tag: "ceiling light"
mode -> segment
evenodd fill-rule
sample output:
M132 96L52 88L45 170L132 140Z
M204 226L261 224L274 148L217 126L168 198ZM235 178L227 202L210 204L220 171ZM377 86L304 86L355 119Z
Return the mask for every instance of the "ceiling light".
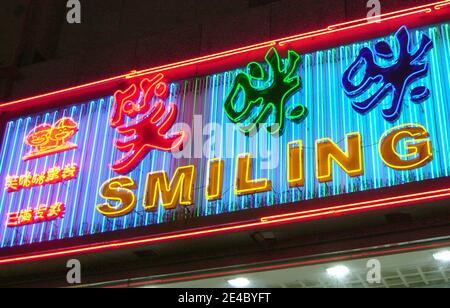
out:
M327 269L327 271L328 275L334 278L340 279L343 278L349 274L350 272L349 268L345 266L339 265Z
M249 286L250 282L247 278L238 278L230 280L229 279L228 283L231 287L238 288L244 288L248 286Z
M450 251L446 250L448 251L443 251L433 254L434 259L438 261L446 262L450 262Z

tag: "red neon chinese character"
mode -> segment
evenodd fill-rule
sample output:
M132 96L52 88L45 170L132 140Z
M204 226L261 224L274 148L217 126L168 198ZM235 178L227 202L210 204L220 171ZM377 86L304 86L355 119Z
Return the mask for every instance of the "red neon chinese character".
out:
M27 209L25 210L21 210L19 213L19 225L24 225L33 223L34 219L34 210L32 209Z
M63 203L59 202L58 202L53 205L51 205L48 209L47 216L47 220L52 220L58 218L64 218L65 210L65 206Z
M28 172L25 174L20 176L19 179L19 188L24 188L29 189L32 185L32 176L30 172Z
M14 192L16 192L20 190L19 183L19 177L15 176L7 176L6 179L6 184L5 186L6 188L9 193Z
M149 152L156 149L167 152L174 151L179 151L187 140L187 133L183 131L167 134L172 127L177 117L177 107L172 102L168 108L166 108L162 99L167 97L168 91L168 86L163 80L164 76L161 73L151 80L145 79L140 83L141 93L138 90L137 85L133 85L125 91L119 91L114 95L115 99L110 126L117 127L117 132L126 137L124 140L115 140L115 146L119 150L127 154L115 162L111 168L116 172L122 174L126 174L132 171L137 167L141 160L147 156ZM125 125L125 115L133 119L139 114L144 114L131 122ZM156 101L150 105L151 100L155 96L157 97Z
M46 176L46 174L44 173L40 174L37 174L33 176L32 181L32 186L41 186L45 184Z
M78 125L72 118L62 118L55 123L54 125L44 124L38 126L28 133L24 140L25 144L31 146L32 150L22 158L25 161L38 158L45 156L62 152L77 148L76 144L67 142L75 135L78 130Z
M48 207L44 205L40 205L35 211L35 216L34 218L35 222L41 222L47 220Z
M52 184L57 183L61 181L61 168L59 167L52 167L54 168L50 168L47 172L47 175L45 181L48 184Z
M7 220L7 227L11 227L10 228L23 226L31 224L44 222L53 220L59 218L64 218L65 210L65 205L59 202L49 207L45 205L40 205L35 209L28 209L17 212L8 213Z
M121 152L128 152L123 158L115 162L111 169L121 174L126 174L135 169L143 158L151 151L155 149L168 152L176 150L180 150L187 139L187 134L183 131L177 132L167 136L167 133L175 121L177 114L177 107L173 104L170 105L170 111L166 114L166 110L162 101L158 101L144 117L136 120L126 126L122 126L117 129L119 133L127 137L133 137L132 139L116 140L115 145Z
M12 213L8 213L7 223L7 227L15 227L19 226L19 214L18 212L14 212Z
M23 175L19 176L10 176L6 177L6 182L5 187L9 193L18 191L24 188L29 189L36 186L41 186L45 184L54 184L58 183L62 181L67 181L76 178L78 174L79 169L76 164L68 164L62 169L57 166L51 168L46 172L39 174L35 174L33 175L29 172Z
M66 165L63 169L61 175L62 179L64 180L68 180L76 178L79 170L78 166L74 164L70 164L72 165Z
M167 99L168 87L163 74L159 74L150 80L148 79L143 79L140 83L140 88L139 90L136 84L131 85L126 91L117 91L114 95L114 104L112 110L112 115L110 121L111 127L115 128L125 124L125 117L134 118L138 115L147 113L150 107L151 99L155 96L160 99Z

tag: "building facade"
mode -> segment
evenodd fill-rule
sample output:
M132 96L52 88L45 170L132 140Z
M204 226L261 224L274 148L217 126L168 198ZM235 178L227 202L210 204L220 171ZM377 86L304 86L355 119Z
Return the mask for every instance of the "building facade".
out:
M3 51L1 120L2 142L0 157L1 204L0 271L2 286L66 285L67 260L76 259L83 265L82 282L84 286L228 286L227 282L245 275L254 287L369 286L447 286L450 273L444 265L448 243L449 214L448 75L450 2L383 1L380 19L368 19L366 1L317 2L309 1L212 1L201 5L195 1L144 4L140 1L91 1L82 6L82 24L67 24L64 19L67 8L60 0L43 2L4 3L18 29L5 35L12 47ZM343 266L350 271L345 279L324 276L327 270ZM382 278L372 282L368 277L371 267L380 268Z

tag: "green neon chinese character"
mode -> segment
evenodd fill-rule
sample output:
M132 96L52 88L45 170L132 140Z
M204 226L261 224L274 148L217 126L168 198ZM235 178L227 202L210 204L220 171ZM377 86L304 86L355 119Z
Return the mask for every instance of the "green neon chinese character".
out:
M238 74L235 80L234 85L225 103L224 108L228 117L233 123L238 124L241 131L248 134L255 129L259 129L259 124L264 123L272 113L274 116L274 122L266 129L273 134L278 133L283 134L285 118L295 122L299 122L303 120L307 114L307 110L305 106L301 105L292 107L286 110L286 104L289 99L295 92L301 88L301 79L296 73L301 63L301 59L300 55L289 49L287 59L284 64L275 48L272 48L266 53L265 60L268 66L268 72L260 63L252 62L247 65L247 72ZM264 83L263 87L255 85L257 83ZM241 96L244 102L238 106Z

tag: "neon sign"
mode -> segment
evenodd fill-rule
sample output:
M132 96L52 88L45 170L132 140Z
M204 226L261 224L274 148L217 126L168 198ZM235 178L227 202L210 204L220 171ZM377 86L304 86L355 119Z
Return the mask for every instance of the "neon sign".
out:
M65 210L65 204L58 202L49 206L41 205L34 209L27 209L16 212L8 213L7 224L7 228L14 228L28 225L33 224L41 223L64 218Z
M146 155L154 149L167 152L180 150L188 138L187 134L183 131L168 134L176 119L178 111L176 105L171 103L168 109L164 106L163 99L167 98L168 91L168 87L162 74L159 74L151 80L145 79L140 82L140 91L135 83L125 91L119 91L114 94L114 104L110 123L112 127L117 128L117 132L125 137L125 139L115 141L115 146L119 150L127 154L119 160L115 161L111 169L121 174L126 174L134 170ZM131 123L125 124L125 116L134 119ZM151 104L152 97L156 97L156 102ZM136 118L139 115L143 116Z
M21 191L19 190L24 189L30 189L34 187L47 185L54 184L75 179L78 175L79 169L76 164L69 164L62 168L58 166L50 168L45 172L37 174L31 174L31 172L26 172L25 174L18 176L6 176L6 183L5 187L9 193Z
M408 29L402 26L395 35L399 50L397 59L394 59L395 56L392 47L385 41L381 41L375 44L374 51L367 47L362 48L357 58L346 71L343 76L343 83L344 89L347 95L352 98L360 96L367 91L373 86L381 83L381 87L367 99L360 102L354 101L352 103L354 110L362 114L369 112L384 100L388 94L392 93L392 102L390 107L382 110L382 115L387 121L394 122L399 118L407 89L412 83L426 76L429 69L429 64L425 62L424 58L433 47L433 43L429 37L423 34L418 49L413 54L411 39ZM424 86L417 86L411 90L411 100L415 103L420 103L427 99L430 95L429 89ZM366 69L360 82L355 84L353 81L357 76L359 72L362 68ZM378 65L375 56L379 59L393 61L393 65Z
M433 160L433 151L428 131L422 126L417 124L405 124L386 131L379 141L379 156L387 166L396 170L413 170L424 166ZM142 206L147 211L156 211L159 199L164 210L174 209L177 205L188 206L193 204L196 168L192 165L178 168L169 182L166 171L152 172L148 173L144 189L144 194ZM319 182L324 183L333 181L333 163L340 167L343 171L351 177L358 177L364 175L365 170L361 135L357 133L351 133L346 135L346 144L345 149L341 149L337 144L328 138L316 140L316 177ZM116 206L108 202L97 205L97 211L110 218L116 218L130 214L136 208L137 198L133 191L138 188L135 181L129 177L118 177L105 182L100 189L100 196L106 200L117 202ZM236 196L250 195L268 192L272 190L272 181L266 178L254 179L253 157L249 154L245 153L237 156L234 184L234 192ZM288 167L285 177L291 188L304 187L304 173L303 140L289 142L287 154ZM215 159L209 161L207 183L205 183L205 196L209 196L209 200L217 200L222 198L223 169L223 161ZM403 140L407 154L401 154L397 148Z
M83 241L84 236L167 224L167 231L183 224L169 224L176 220L206 217L240 211L276 207L286 221L325 217L334 210L347 213L379 208L370 200L360 206L361 200L352 200L342 208L326 203L329 197L349 194L349 200L360 195L352 193L381 189L394 193L398 185L450 177L449 137L450 125L447 120L450 110L445 98L450 95L445 82L450 74L448 62L450 35L447 24L437 23L423 28L411 29L409 47L419 46L424 33L434 44L415 65L427 64L426 78L413 79L406 88L400 115L395 126L376 112L366 112L363 116L351 106L359 97L349 97L342 87L342 76L358 57L363 46L372 51L375 63L382 68L393 66L380 64L397 61L396 37L392 36L390 48L395 56L390 60L377 56L389 49L374 40L340 46L300 55L299 46L310 39L299 37L285 38L286 45L273 43L254 46L257 52L246 55L251 62L243 73L241 63L222 72L214 72L211 64L211 75L200 76L186 75L184 70L173 72L186 63L170 66L171 72L163 67L138 73L129 73L122 79L116 79L110 96L94 98L85 102L73 101L67 106L7 120L0 150L0 185L10 188L0 190L0 216L5 220L10 213L17 213L30 204L48 204L53 200L60 200L65 206L64 219L9 228L4 224L0 230L0 248L73 238ZM22 160L29 152L28 144L22 142L37 123L54 123L61 118L69 118L77 123L77 132L68 141L78 145L77 151L58 152L39 159ZM54 166L65 166L77 161L77 175L69 181L44 181L44 176ZM410 104L409 90L416 98L421 86L427 88L429 104ZM317 211L312 213L302 208L305 202L319 199ZM350 81L356 87L365 71L362 66ZM257 119L270 125L250 135ZM279 205L298 205L293 217ZM373 83L369 90L360 93L365 100L378 84ZM275 73L284 82L274 86ZM205 229L230 230L220 225ZM227 112L227 106L236 117L236 122ZM173 131L175 125L184 128L182 132ZM278 118L275 103L282 107ZM263 218L255 217L256 223L263 223ZM122 89L116 89L118 84L128 84ZM191 153L187 150L190 144L194 145ZM150 232L153 237L167 238ZM184 151L175 154L183 144ZM178 234L186 230L172 230ZM268 218L269 223L279 220ZM192 142L186 143L188 134ZM407 194L415 197L416 191ZM265 156L261 149L270 154Z
M292 121L297 123L304 119L307 113L307 109L302 105L295 106L288 110L286 104L288 99L297 91L301 88L301 80L297 73L301 60L300 55L290 49L288 52L288 57L284 65L276 49L272 47L266 54L265 59L269 71L265 70L262 65L256 62L252 62L247 65L247 72L238 74L235 79L233 87L225 102L224 108L227 116L234 123L238 123L241 131L247 134L254 130L259 128L258 125L265 122L272 113L275 122L266 129L271 133L284 132L284 127L285 117ZM243 107L237 106L240 96L243 96ZM265 83L258 87L257 83Z
M26 137L24 141L25 143L33 148L30 152L23 156L23 160L25 161L67 151L77 148L77 144L67 142L78 132L78 125L72 118L62 118L53 125L45 124L40 125L33 129Z
M133 119L137 116L144 114L150 109L152 96L162 100L167 99L168 87L163 74L158 74L150 80L146 78L141 81L138 88L137 84L133 84L124 91L120 90L114 94L114 103L110 120L111 127L116 128L125 124L126 116Z

